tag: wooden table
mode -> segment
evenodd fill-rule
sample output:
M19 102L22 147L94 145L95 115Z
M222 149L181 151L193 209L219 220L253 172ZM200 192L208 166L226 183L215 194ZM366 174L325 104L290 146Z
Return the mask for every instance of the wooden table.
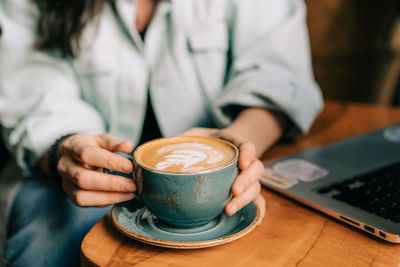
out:
M236 241L216 247L192 250L179 250L156 247L148 245L129 239L115 230L109 219L105 217L94 226L84 239L81 249L83 266L230 266L383 266L400 266L400 245L391 244L373 237L344 224L267 190L263 189L262 195L267 199L266 217L260 226L246 236ZM262 159L266 160L340 140L347 137L396 123L400 123L400 109L384 106L375 106L347 103L327 102L324 110L318 118L309 134L293 142L280 143L265 154Z

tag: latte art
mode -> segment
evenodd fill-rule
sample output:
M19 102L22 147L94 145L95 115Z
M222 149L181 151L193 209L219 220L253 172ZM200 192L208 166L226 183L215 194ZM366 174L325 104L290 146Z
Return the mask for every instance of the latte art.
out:
M236 147L229 143L216 138L196 137L174 137L170 138L165 138L154 140L142 145L135 151L134 156L136 162L150 169L161 172L172 173L197 173L222 167L234 161L238 153Z
M164 159L157 163L155 167L158 170L164 170L170 168L172 165L174 170L178 170L181 172L194 172L199 171L206 167L211 167L215 166L224 160L224 154L210 146L196 142L192 143L184 143L168 145L160 148L157 152L158 155Z

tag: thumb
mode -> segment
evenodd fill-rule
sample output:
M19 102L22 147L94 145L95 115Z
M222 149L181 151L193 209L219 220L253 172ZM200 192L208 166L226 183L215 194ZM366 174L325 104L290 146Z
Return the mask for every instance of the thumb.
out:
M133 150L133 146L132 142L128 141L123 141L116 145L114 150L111 151L117 151L122 152L130 155Z
M97 137L97 142L99 146L109 151L114 152L118 151L123 153L130 154L133 149L133 144L129 141L120 142L114 135L110 134L103 134L98 136Z

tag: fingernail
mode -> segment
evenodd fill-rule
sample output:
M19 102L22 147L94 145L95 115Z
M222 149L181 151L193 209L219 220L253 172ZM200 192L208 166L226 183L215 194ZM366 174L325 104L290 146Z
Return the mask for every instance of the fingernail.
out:
M127 172L131 172L133 171L133 167L132 163L130 163L124 162L121 167L122 167L123 171Z

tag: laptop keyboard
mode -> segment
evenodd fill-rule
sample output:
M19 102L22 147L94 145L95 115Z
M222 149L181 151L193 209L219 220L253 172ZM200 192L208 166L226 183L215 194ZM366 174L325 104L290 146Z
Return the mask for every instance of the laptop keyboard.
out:
M372 213L384 218L389 219L394 222L399 223L400 221L400 162L396 163L368 173L356 176L346 180L316 189L315 191L319 193L347 203L353 206Z

